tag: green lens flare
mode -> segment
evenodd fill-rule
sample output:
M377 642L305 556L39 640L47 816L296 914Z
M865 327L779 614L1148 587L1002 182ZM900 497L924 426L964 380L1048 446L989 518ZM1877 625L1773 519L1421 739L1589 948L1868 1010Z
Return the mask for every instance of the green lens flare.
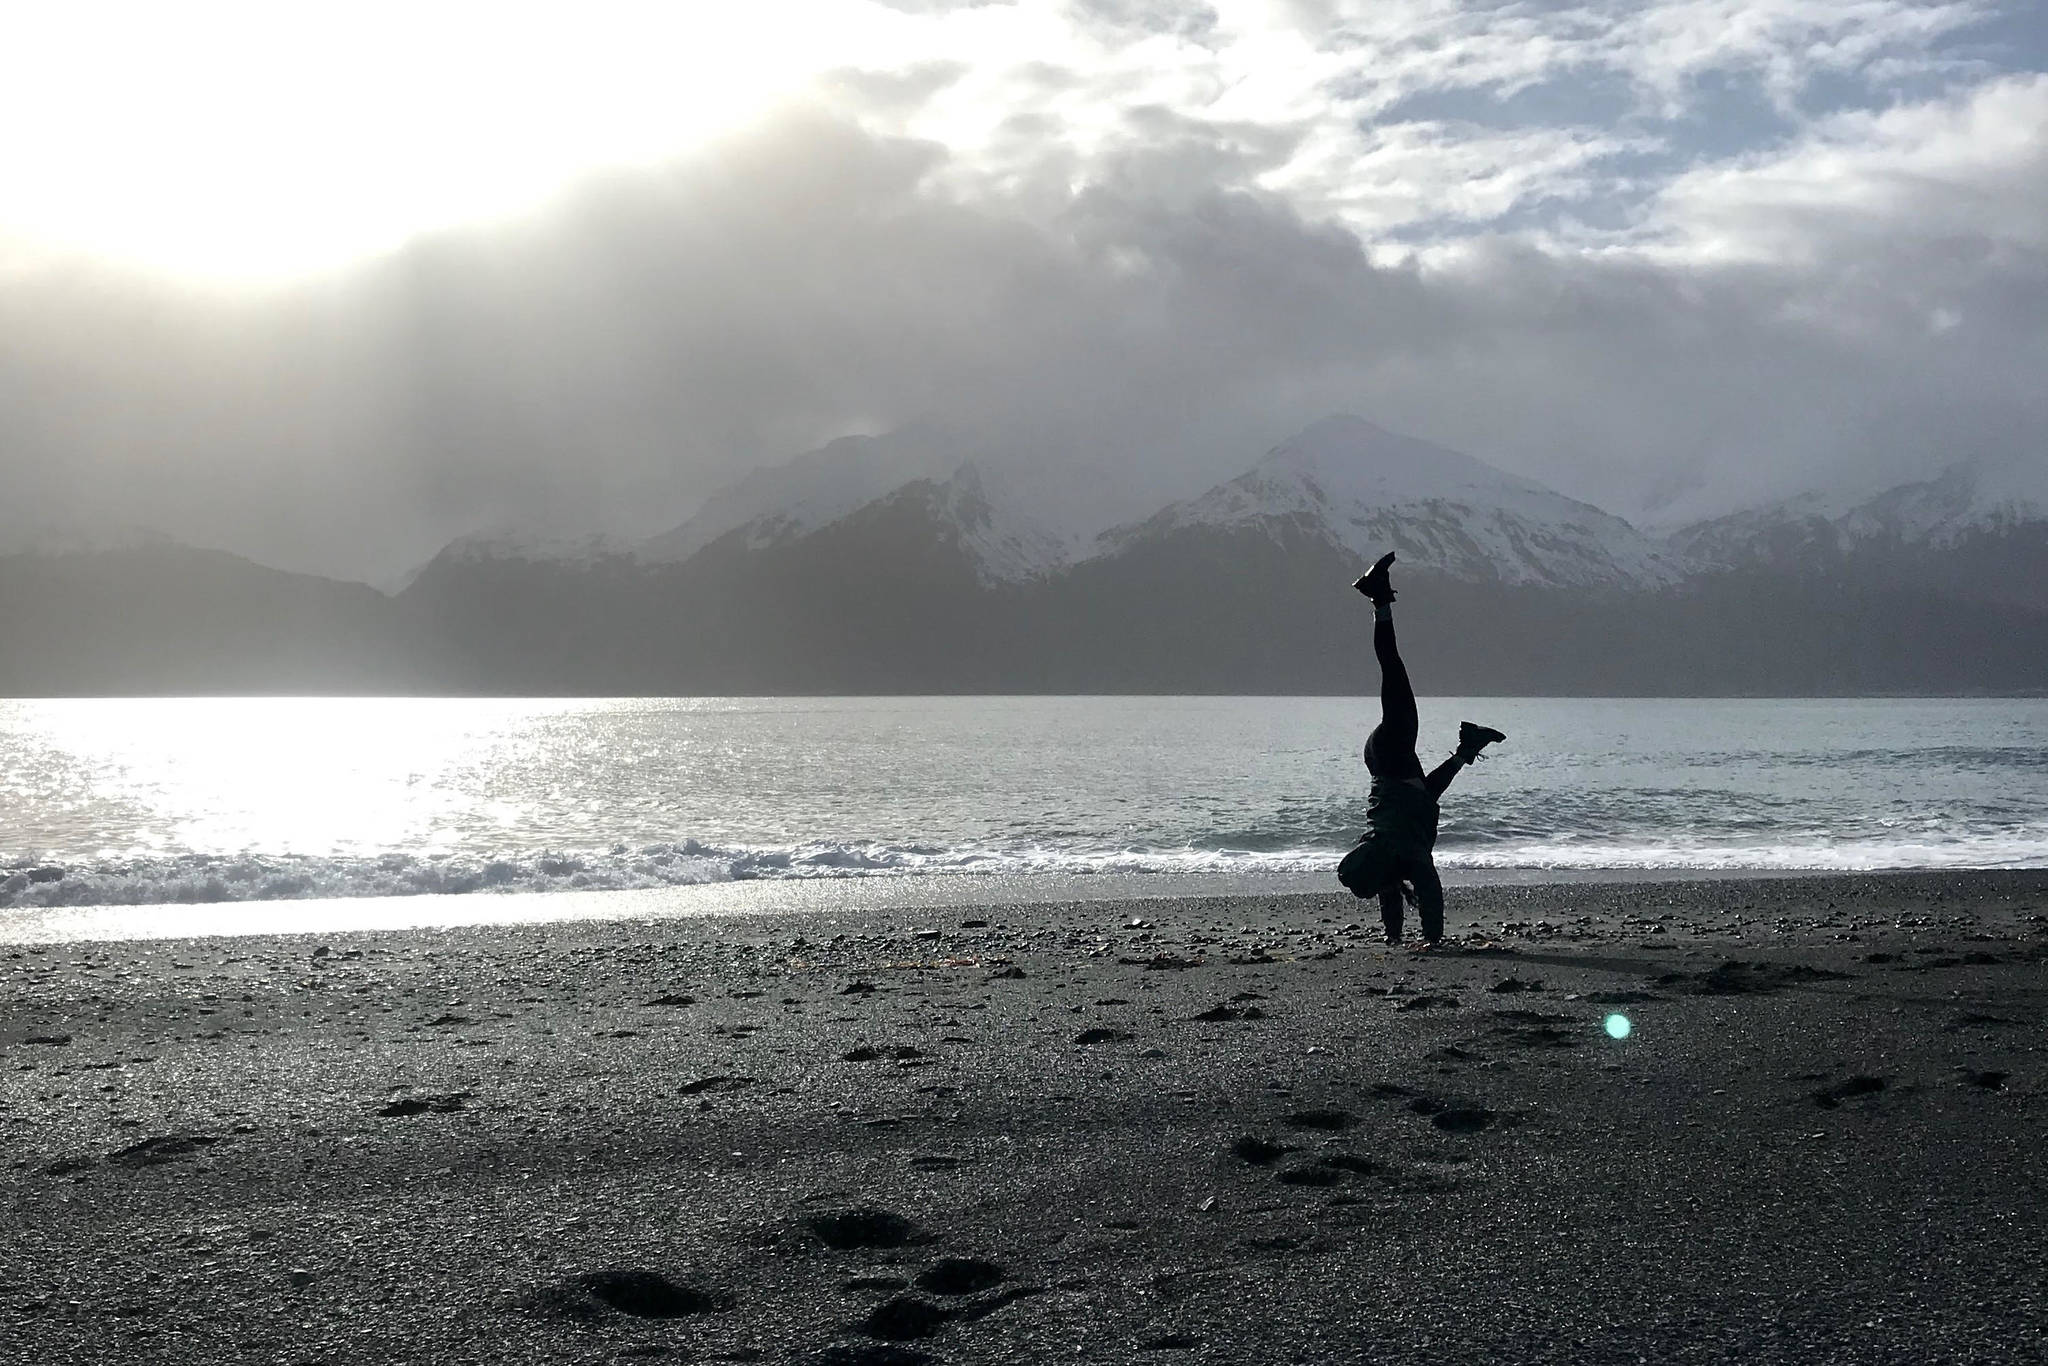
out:
M1605 1031L1610 1037L1618 1040L1627 1038L1632 1030L1631 1022L1625 1015L1614 1013L1605 1017L1604 1024Z

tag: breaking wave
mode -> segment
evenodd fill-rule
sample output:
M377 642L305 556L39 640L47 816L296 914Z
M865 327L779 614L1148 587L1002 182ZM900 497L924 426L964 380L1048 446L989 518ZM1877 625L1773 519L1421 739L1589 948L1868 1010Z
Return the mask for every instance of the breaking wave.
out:
M1342 844L1271 848L1237 847L1088 848L1014 844L950 847L864 842L745 848L686 841L590 852L512 852L488 855L397 852L371 856L186 853L67 863L26 861L0 867L0 910L131 904L188 904L328 898L600 891L678 887L751 880L930 875L1298 874L1330 869L1342 852ZM1599 838L1448 832L1436 855L1443 868L1476 870L1877 871L1889 869L2048 867L2048 828L1898 833L1846 840L1810 836L1766 843L1738 838Z
M0 870L0 908L141 904L186 904L319 898L650 889L748 880L927 874L1142 873L1222 871L1295 871L1328 863L1328 851L1121 850L1088 854L1056 850L1002 850L871 843L802 845L785 848L722 848L686 841L631 850L618 848L596 853L510 853L491 857L394 853L374 857L186 854L119 859L87 864L22 864Z

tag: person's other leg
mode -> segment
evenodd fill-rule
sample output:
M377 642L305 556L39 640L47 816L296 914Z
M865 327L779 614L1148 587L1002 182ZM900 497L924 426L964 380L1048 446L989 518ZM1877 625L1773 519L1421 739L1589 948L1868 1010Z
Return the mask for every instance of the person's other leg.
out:
M1460 724L1458 746L1451 757L1425 777L1425 786L1432 797L1440 798L1460 770L1477 759L1488 745L1506 740L1505 734L1495 728L1480 726L1466 720Z
M1373 645L1381 673L1381 721L1369 735L1364 754L1366 765L1376 778L1400 779L1424 777L1415 749L1419 728L1419 714L1411 681L1399 652L1389 603L1374 604Z
M1456 776L1466 765L1468 761L1463 753L1455 753L1426 775L1424 781L1425 788L1433 798L1440 798Z

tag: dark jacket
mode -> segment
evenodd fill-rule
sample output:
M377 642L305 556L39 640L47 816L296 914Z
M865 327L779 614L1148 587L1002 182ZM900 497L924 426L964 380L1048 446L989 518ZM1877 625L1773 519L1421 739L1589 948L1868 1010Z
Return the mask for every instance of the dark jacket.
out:
M1371 785L1366 817L1370 840L1383 841L1404 852L1427 854L1433 847L1437 836L1439 809L1437 799L1417 783L1405 780L1376 778Z

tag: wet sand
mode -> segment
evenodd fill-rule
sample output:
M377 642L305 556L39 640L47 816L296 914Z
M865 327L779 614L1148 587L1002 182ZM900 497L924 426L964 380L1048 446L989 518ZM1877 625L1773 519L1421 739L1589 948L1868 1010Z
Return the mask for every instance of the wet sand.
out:
M476 928L398 933L0 947L0 1362L1461 1362L2036 1362L2048 1357L2048 873L1985 873L1454 890L1450 922L1493 946L1431 955L1384 949L1370 908L1338 894Z

